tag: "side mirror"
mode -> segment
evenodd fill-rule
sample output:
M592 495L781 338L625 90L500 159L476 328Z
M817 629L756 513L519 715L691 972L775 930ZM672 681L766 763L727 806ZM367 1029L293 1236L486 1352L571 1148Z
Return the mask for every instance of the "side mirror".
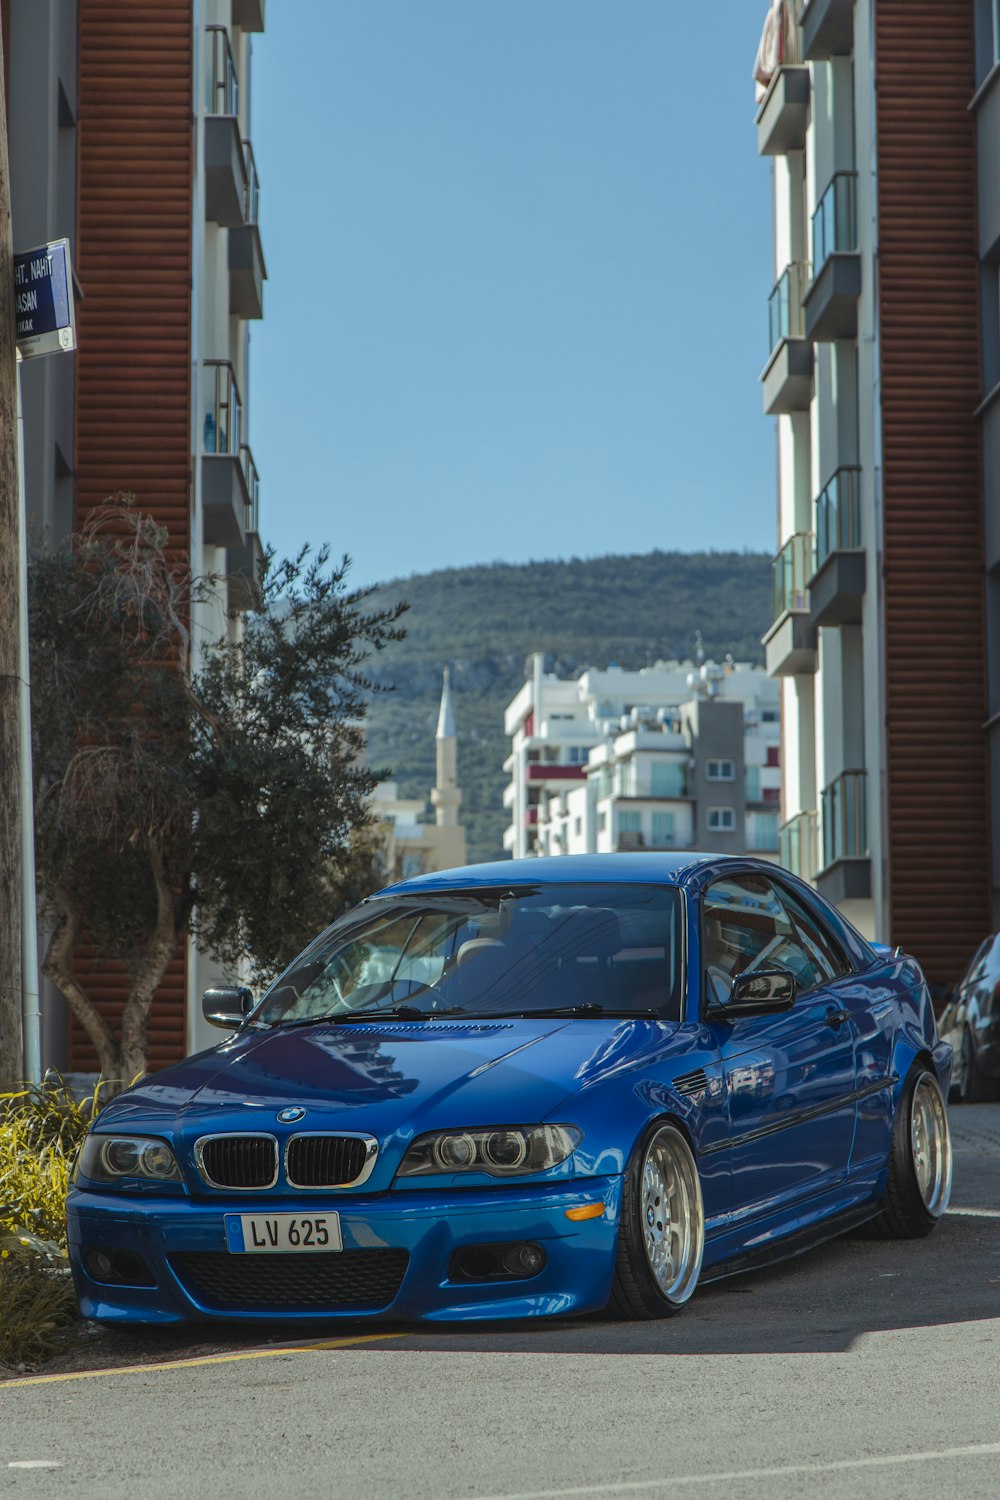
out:
M240 1026L253 1006L253 993L247 986L215 987L207 989L202 995L202 1008L205 1019L212 1025L228 1030L232 1030Z
M743 972L735 977L729 999L721 1009L727 1018L737 1019L744 1016L761 1015L780 1012L790 1009L794 1004L796 996L796 982L794 976L785 970L773 969Z

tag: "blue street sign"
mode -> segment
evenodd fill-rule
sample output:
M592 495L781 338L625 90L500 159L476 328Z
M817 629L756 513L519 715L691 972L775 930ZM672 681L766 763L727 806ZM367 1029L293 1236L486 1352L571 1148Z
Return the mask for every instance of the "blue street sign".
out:
M68 239L64 238L14 257L16 312L16 343L22 358L71 350L76 347L72 278Z

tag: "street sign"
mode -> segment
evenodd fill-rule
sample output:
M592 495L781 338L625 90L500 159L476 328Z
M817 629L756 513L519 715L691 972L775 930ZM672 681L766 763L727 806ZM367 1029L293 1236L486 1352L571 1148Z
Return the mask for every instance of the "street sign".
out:
M69 242L64 238L14 257L16 308L16 343L22 359L76 348L76 338Z

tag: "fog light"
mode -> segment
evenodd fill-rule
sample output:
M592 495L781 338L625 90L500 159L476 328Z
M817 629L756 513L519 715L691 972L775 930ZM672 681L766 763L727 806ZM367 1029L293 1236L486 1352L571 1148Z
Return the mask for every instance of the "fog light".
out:
M532 1244L523 1244L512 1247L503 1253L502 1262L504 1268L510 1275L529 1277L538 1274L545 1262L545 1255L539 1246Z
M92 1247L84 1251L83 1259L86 1270L93 1280L107 1285L146 1286L156 1286L155 1279L140 1256L130 1250L122 1249L106 1250Z

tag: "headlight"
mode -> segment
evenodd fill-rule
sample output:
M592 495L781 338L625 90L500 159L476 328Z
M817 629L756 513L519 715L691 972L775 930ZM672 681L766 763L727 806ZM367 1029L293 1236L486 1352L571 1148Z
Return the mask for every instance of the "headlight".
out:
M538 1173L561 1163L567 1159L582 1139L582 1132L572 1125L543 1125L530 1127L501 1127L426 1134L415 1139L407 1150L398 1172L400 1176L469 1172L485 1172L495 1176L514 1176Z
M95 1182L115 1182L125 1178L139 1178L164 1182L180 1182L181 1176L173 1151L165 1142L157 1138L93 1134L85 1138L77 1168L81 1175Z

